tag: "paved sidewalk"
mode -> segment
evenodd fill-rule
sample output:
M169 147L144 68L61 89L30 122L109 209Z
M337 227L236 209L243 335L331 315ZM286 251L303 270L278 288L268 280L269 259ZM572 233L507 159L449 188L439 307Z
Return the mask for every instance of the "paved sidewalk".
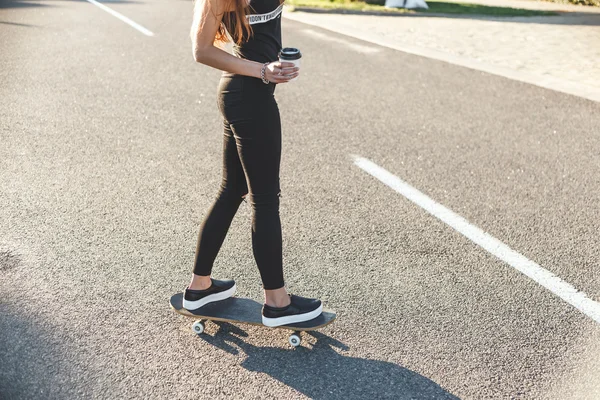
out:
M600 10L592 7L582 7L560 4L513 0L475 0L475 2L493 5L570 11L585 10L584 12L571 12L549 17L526 17L508 18L433 16L423 14L404 16L391 16L321 13L288 10L284 15L288 18L318 26L343 34L412 53L453 63L576 95L600 102Z
M567 3L558 3L547 1L539 0L463 0L463 2L467 3L501 7L507 7L543 11L552 11L574 13L600 14L600 7L583 6Z

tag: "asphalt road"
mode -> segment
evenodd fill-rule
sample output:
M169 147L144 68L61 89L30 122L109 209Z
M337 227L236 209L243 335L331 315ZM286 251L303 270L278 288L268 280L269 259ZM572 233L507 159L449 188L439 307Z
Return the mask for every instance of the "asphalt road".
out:
M112 1L104 3L155 33L150 38L86 1L0 1L0 397L4 399L75 398L157 398L480 399L485 398L600 399L600 324L493 256L353 164L352 154L371 160L600 302L598 221L600 213L600 104L362 42L284 19L284 44L300 47L305 57L299 81L276 88L284 130L281 209L286 279L291 292L319 297L340 314L337 322L312 336L306 334L302 349L289 349L284 331L228 325L208 325L208 334L200 338L190 333L190 321L171 312L168 298L188 283L200 220L215 196L220 178L221 123L215 101L218 72L194 63L188 36L192 8L190 1ZM249 205L243 203L217 261L214 276L236 278L239 295L261 299L260 281L251 250Z

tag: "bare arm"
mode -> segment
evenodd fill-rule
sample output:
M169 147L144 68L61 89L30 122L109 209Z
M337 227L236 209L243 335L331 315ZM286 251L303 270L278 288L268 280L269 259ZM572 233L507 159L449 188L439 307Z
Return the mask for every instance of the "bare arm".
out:
M197 0L196 4L194 8L194 14L192 26L192 33L193 53L195 61L218 69L237 74L260 78L261 74L262 64L258 62L242 59L235 56L215 46L214 45L214 40L225 10L224 0ZM298 75L298 68L293 67L292 63L286 63L272 62L266 72L267 79L272 82L279 83L286 82ZM280 70L283 70L281 75L278 74Z

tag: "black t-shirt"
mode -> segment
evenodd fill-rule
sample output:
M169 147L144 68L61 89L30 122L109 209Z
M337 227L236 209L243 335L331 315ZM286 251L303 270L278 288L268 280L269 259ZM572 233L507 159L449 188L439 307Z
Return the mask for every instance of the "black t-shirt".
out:
M253 30L253 34L247 42L244 42L240 45L235 44L237 37L234 36L235 30L235 21L233 12L225 13L224 18L231 18L233 30L230 34L234 40L233 54L238 57L263 63L270 62L278 60L278 53L282 47L281 32L281 17L283 6L279 0L251 0L250 5L250 12L247 18Z

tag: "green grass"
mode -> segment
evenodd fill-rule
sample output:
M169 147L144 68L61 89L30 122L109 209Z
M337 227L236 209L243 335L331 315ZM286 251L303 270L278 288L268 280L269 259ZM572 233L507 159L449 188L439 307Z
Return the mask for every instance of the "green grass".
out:
M392 14L396 13L427 13L460 14L479 15L503 17L530 16L541 16L556 15L556 13L551 12L503 7L488 6L476 4L462 3L456 3L432 0L427 2L429 9L408 10L404 9L389 9L379 5L368 4L363 1L358 0L354 1L348 0L286 0L285 4L295 7L303 7L336 10L371 11L383 12Z

